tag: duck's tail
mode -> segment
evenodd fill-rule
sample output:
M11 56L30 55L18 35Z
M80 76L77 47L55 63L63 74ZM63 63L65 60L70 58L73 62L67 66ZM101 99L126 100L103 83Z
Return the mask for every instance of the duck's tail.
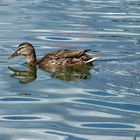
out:
M101 57L97 57L95 56L90 59L91 60L86 61L86 64L91 62Z

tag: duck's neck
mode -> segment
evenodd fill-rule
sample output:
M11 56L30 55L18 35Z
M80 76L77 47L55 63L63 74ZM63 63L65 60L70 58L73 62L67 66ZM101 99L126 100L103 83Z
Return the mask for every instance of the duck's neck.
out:
M36 57L36 55L34 51L33 53L32 53L28 56L26 56L27 62L27 63L32 64L36 64L36 60L37 62Z

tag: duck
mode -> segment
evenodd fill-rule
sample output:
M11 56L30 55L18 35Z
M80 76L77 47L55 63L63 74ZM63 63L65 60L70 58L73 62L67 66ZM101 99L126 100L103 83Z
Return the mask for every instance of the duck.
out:
M93 62L94 61L100 57L95 56L91 56L85 53L89 51L90 50L66 50L68 49L61 50L57 50L50 52L44 56L44 57L37 61L36 54L35 50L32 44L28 42L23 42L21 43L20 43L15 51L10 57L11 58L13 58L22 55L20 56L25 56L27 63L27 64L34 65L39 65L39 67L43 68L60 67L78 66L89 64Z

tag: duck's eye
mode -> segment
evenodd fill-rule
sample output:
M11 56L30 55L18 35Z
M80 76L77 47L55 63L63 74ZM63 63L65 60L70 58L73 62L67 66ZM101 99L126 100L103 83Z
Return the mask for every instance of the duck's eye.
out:
M25 48L23 47L19 47L17 51L20 51Z

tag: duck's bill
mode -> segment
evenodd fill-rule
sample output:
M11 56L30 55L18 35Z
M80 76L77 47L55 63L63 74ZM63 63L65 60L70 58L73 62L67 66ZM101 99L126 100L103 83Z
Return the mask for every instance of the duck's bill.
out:
M9 59L11 59L19 55L17 54L19 53L15 52L10 56L9 55Z

